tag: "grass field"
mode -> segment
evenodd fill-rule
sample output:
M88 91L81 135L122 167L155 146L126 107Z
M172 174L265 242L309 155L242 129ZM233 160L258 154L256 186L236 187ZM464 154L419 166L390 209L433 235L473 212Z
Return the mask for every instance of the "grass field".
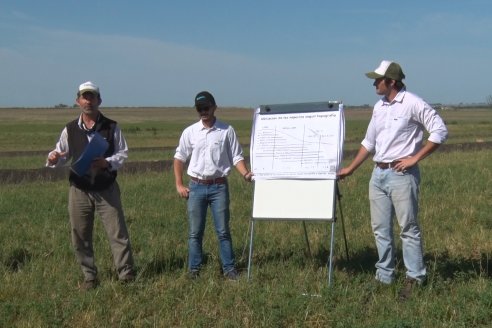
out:
M401 252L398 253L398 282L385 288L373 280L377 256L370 226L367 187L371 166L368 161L352 176L340 183L344 224L347 238L349 259L345 258L341 217L335 225L335 266L332 287L327 287L327 272L329 224L317 222L306 222L312 256L308 256L301 222L260 222L256 224L252 279L248 282L246 275L249 221L251 214L253 186L243 182L236 172L231 175L232 234L236 256L242 276L238 283L222 280L215 233L208 221L204 244L206 263L201 279L191 282L186 277L187 241L185 203L176 195L172 171L121 174L118 178L138 271L137 281L130 285L119 285L113 269L110 251L100 221L95 226L95 247L101 282L100 288L85 294L76 288L82 277L71 248L67 208L67 181L34 181L0 185L0 327L489 327L492 320L492 193L490 189L492 150L483 148L478 151L437 152L421 163L422 178L420 219L424 234L426 262L429 274L428 284L416 292L415 297L403 305L395 301L404 275ZM64 124L78 114L75 109L0 109L0 168L22 169L43 167L46 155L25 155L32 151L48 151L53 147ZM131 148L140 148L130 161L163 160L172 158L172 153L144 150L153 147L174 147L182 129L196 119L191 108L171 109L106 109L106 113L120 122ZM450 131L450 144L492 142L492 110L442 112ZM346 114L346 148L356 149L364 134L370 112L348 110ZM224 109L218 116L235 126L243 144L249 143L252 109Z
M67 122L77 117L79 110L74 108L56 109L52 108L44 109L12 109L0 108L0 169L33 169L43 167L47 152L53 149L61 131ZM197 120L196 112L191 108L102 108L104 113L120 123L130 148L129 161L155 161L172 159L182 128ZM447 144L455 144L485 142L492 142L492 110L482 109L465 109L458 111L454 110L441 112L447 124L450 134ZM358 149L367 127L371 112L367 109L349 109L345 111L346 119L346 132L344 149L349 151ZM248 145L250 141L251 125L254 110L250 108L219 108L217 114L219 118L233 125L240 139L241 144ZM244 147L245 154L249 154L249 147ZM162 151L156 150L162 147Z

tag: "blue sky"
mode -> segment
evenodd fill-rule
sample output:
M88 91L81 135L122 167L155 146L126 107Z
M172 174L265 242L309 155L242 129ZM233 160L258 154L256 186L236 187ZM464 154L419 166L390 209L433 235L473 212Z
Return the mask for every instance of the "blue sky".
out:
M100 85L104 106L192 106L194 94L202 90L210 90L220 106L238 106L255 107L262 104L339 100L348 105L372 104L378 100L371 82L363 73L375 69L383 58L401 63L406 76L407 87L428 101L448 104L485 102L492 93L492 0L338 1L321 0L207 1L138 1L10 0L1 0L0 8L0 107L24 107L53 106L60 103L73 105L77 86L88 79Z

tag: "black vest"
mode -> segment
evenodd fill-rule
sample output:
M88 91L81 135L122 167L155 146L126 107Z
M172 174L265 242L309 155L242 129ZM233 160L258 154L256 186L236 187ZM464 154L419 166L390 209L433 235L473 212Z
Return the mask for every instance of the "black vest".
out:
M87 131L79 127L78 123L78 119L70 122L66 125L68 136L68 143L70 154L72 159L72 163L76 161L81 155L85 149L88 143L87 133L97 132L108 142L109 146L103 157L108 157L114 154L114 133L117 122L109 119L99 113L99 117L94 127L91 131ZM107 170L99 170L93 179L89 173L81 177L76 174L72 171L70 171L69 180L70 184L75 186L80 189L87 191L98 191L103 190L112 185L116 178L118 172Z

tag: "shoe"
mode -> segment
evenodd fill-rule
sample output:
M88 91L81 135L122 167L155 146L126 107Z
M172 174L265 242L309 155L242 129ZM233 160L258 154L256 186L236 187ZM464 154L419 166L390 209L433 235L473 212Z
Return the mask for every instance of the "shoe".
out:
M92 280L85 280L80 284L80 288L82 291L86 291L94 289L99 285L99 283L96 278Z
M239 275L236 269L232 269L224 274L225 278L232 281L236 281L239 280Z
M190 271L189 271L188 275L189 279L194 280L198 279L199 277L200 271L198 270L192 270Z
M415 279L407 277L404 282L402 289L400 290L398 298L400 302L404 302L411 298L413 288L414 290L416 286L421 285L419 281Z
M136 278L135 277L134 273L130 273L126 275L119 279L121 283L125 284L129 283L134 282Z

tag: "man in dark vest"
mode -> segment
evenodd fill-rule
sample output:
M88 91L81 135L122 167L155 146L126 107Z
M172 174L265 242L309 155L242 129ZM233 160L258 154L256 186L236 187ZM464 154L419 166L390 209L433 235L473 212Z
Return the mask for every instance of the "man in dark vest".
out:
M76 101L81 110L81 115L76 119L68 123L63 130L54 150L49 153L46 166L51 167L58 167L63 165L71 159L72 167L69 177L70 184L68 209L70 218L72 242L77 259L84 275L84 281L79 287L83 290L93 289L98 285L97 270L95 263L93 247L93 231L95 212L100 216L110 244L114 262L120 282L129 282L135 280L135 275L133 259L129 236L126 225L120 197L120 190L116 180L117 172L127 158L128 149L126 141L116 122L107 118L98 110L102 101L98 86L91 82L85 82L79 86ZM90 161L90 165L84 173L74 169L74 164L82 155L93 138L100 139L107 149L102 156L93 158L84 158Z

